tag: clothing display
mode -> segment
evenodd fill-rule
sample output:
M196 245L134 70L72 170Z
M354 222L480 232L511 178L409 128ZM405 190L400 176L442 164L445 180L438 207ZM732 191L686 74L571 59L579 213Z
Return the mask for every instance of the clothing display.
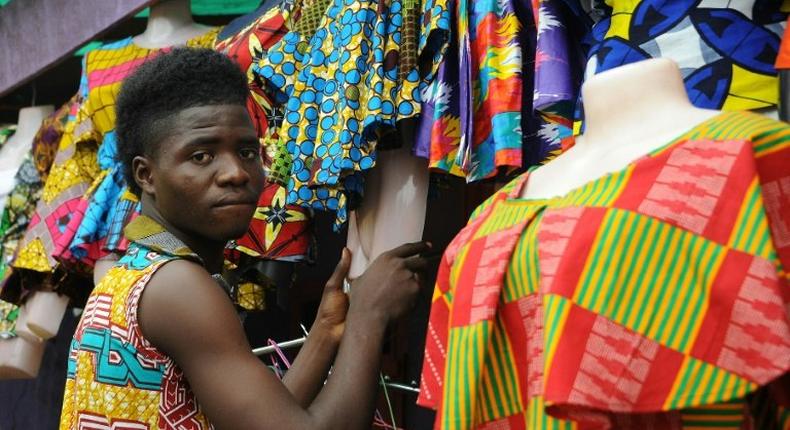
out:
M725 111L615 173L610 173L564 195L548 199L519 199L529 173L510 183L478 209L444 253L434 294L418 403L438 410L436 429L499 428L653 428L672 429L706 427L736 428L751 415L742 399L790 370L790 324L786 310L790 243L787 232L790 201L786 187L790 157L790 126L755 114Z
M286 99L284 120L279 135L292 159L288 189L287 202L315 209L336 212L338 226L346 221L349 201L355 202L362 194L362 172L375 166L376 141L382 132L396 127L396 122L419 115L420 109L420 87L427 84L427 74L421 75L418 67L403 71L399 58L437 59L428 49L442 50L440 45L424 43L435 32L447 32L444 2L425 2L422 9L423 21L417 54L402 52L415 46L411 43L403 44L403 34L413 34L410 30L404 33L403 24L415 22L409 16L418 12L417 3L409 0L375 1L332 1L305 2L302 14L321 17L315 33L296 27L271 49L257 73Z
M51 274L60 263L71 272L88 274L95 260L108 254L105 245L109 237L114 238L110 243L121 243L117 239L123 223L118 221L130 218L129 209L138 207L121 198L124 192L123 176L119 164L115 162L117 144L114 129L115 116L114 105L122 80L138 66L167 49L145 49L134 44L133 37L106 44L87 53L83 61L83 70L79 93L79 103L73 106L51 170L36 210L13 267ZM186 46L211 47L218 30L214 29L199 37L188 41ZM123 249L110 249L119 252Z
M177 238L147 216L138 216L124 230L131 243L126 253L94 289L88 301L71 345L68 364L66 386L60 425L61 430L96 427L109 427L121 421L128 428L172 428L208 429L212 427L202 412L181 370L171 358L148 342L140 330L137 311L140 299L150 278L163 264L176 259L186 259L202 264L202 260Z
M9 273L12 266L24 271L27 254L18 259L17 250L29 227L38 223L36 209L42 196L44 184L55 158L58 146L65 129L70 113L75 109L80 100L75 96L43 121L33 140L31 153L15 177L16 185L11 194L8 211L4 213L2 221L6 226L0 239L0 256L2 263L1 272L6 272L1 276L0 295L7 300L18 301L27 293L22 290L22 282L17 274ZM16 266L18 260L21 266Z
M4 207L7 196L7 194L13 186L13 173L9 175L7 171L2 173L6 173L0 177L0 213ZM0 128L0 151L4 147L5 143L13 136L16 130L16 125L2 125Z
M101 170L75 209L76 213L66 228L73 236L57 245L65 247L55 251L54 256L62 263L92 266L95 261L110 252L123 252L123 249L106 248L107 237L115 237L114 243L118 243L117 239L121 234L122 223L114 220L128 219L130 210L136 207L119 198L123 194L125 187L122 171L117 161L117 141L115 133L115 101L120 90L121 81L144 62L167 50L142 48L134 44L133 38L129 37L120 41L107 44L86 54L83 69L82 95L85 101L78 112L75 133L76 144L98 145L97 161ZM212 47L218 30L214 29L186 42L185 46L198 47Z
M14 178L16 184L9 195L4 209L0 218L0 280L5 279L6 273L12 262L18 245L18 241L22 238L26 229L35 210L36 204L40 197L43 184L40 178L30 153L21 166Z
M587 2L576 0L540 0L536 2L538 21L538 60L536 64L535 109L548 121L541 130L546 139L559 143L574 133L573 121L582 117L582 106L576 106L580 87L578 57L583 54L587 60L585 75L590 76L626 64L652 58L670 58L680 66L691 102L697 107L732 111L757 109L776 106L778 99L778 85L774 65L788 14L779 11L784 1L768 0L720 1L716 0L691 1L614 0ZM589 30L585 36L579 36L580 27Z
M526 107L526 114L531 115L531 104L529 98L523 98L524 81L532 78L529 38L535 38L535 28L529 3L525 0L485 1L456 0L448 3L453 5L451 24L451 40L435 79L423 94L423 116L415 151L416 155L428 158L430 167L475 181L497 175L499 167L506 171L521 168L524 163L522 152L526 150L521 110Z
M11 338L16 336L15 331L16 321L19 314L19 309L17 305L0 300L0 340Z
M247 25L230 34L223 29L214 49L226 54L240 66L247 76L250 95L247 101L247 108L265 152L264 169L270 178L276 169L272 169L271 162L276 152L276 145L279 139L276 132L282 121L282 107L274 102L255 70L268 54L268 49L282 38L293 24L290 18L293 2L269 2L254 13L257 18ZM308 210L298 206L285 204L286 194L284 186L276 182L268 181L258 201L258 207L246 235L234 242L231 248L253 257L279 260L298 261L306 258L311 241L310 220ZM236 261L231 252L227 257ZM247 15L238 20L250 20Z

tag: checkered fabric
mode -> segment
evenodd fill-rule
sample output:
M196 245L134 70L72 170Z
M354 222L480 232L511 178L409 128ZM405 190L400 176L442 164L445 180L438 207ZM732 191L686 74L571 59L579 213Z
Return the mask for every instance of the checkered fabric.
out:
M481 207L447 249L442 262L433 299L418 403L438 410L436 429L656 428L669 429L704 427L736 429L751 422L743 398L790 370L790 334L788 280L790 250L790 126L752 113L721 113L653 153L561 197L544 200L518 199L528 173L507 186Z

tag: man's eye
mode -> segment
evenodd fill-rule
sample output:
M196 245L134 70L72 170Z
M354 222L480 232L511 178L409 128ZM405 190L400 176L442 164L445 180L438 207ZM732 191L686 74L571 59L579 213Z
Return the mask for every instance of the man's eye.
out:
M193 154L191 158L194 161L200 164L203 164L209 162L212 158L210 154L206 152L198 152L194 154Z
M259 155L259 150L255 149L244 149L240 151L240 154L243 159L256 159Z

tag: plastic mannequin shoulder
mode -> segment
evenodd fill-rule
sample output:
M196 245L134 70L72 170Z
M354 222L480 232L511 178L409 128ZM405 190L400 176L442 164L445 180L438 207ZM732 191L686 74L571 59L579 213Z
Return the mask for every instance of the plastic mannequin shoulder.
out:
M18 168L25 154L30 150L30 146L41 124L45 118L53 112L54 107L50 105L38 106L22 108L19 113L17 127L15 133L6 143L0 153L0 165L3 170L7 168L13 169Z
M585 133L577 138L575 145L565 153L546 165L534 171L521 194L521 198L538 199L550 198L563 195L591 181L624 168L634 161L668 143L693 127L717 115L719 111L695 108L689 101L679 69L673 61L668 59L653 59L619 67L589 78L582 88L585 118Z
M134 37L133 41L135 45L148 49L156 49L180 45L207 32L211 28L194 22L192 18L190 0L163 0L151 6L146 29L142 34Z

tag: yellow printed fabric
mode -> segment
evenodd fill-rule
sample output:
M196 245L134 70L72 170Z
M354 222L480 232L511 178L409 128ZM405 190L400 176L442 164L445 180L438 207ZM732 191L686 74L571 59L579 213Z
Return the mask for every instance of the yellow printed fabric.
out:
M91 294L71 344L67 367L67 378L60 425L60 430L101 429L190 429L197 430L213 428L203 413L181 370L173 360L148 342L140 330L137 318L139 301L150 278L163 263L181 258L200 262L199 258L177 239L147 217L141 216L128 225L126 232L132 242L127 252L96 287Z
M790 371L790 329L787 267L790 263L790 126L755 114L738 112L719 114L643 158L555 199L537 200L518 198L530 174L525 174L486 202L447 248L438 276L430 317L418 404L437 409L436 429L721 429L774 428L787 420L787 411L777 400L789 384L776 381Z

